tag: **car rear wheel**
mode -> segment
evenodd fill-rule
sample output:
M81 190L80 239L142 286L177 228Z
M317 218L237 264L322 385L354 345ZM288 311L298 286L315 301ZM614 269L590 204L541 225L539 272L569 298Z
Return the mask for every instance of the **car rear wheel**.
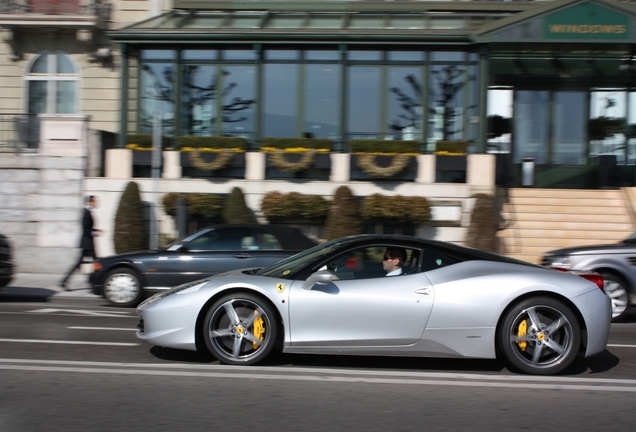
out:
M269 304L259 297L244 292L223 297L213 304L207 313L203 325L203 336L207 348L213 356L223 363L235 365L250 365L258 363L268 356L274 347L278 331L278 327L274 312Z
M621 277L612 273L601 273L604 280L604 290L611 300L612 310L612 320L616 322L624 318L626 314L628 302L628 286L626 281Z
M104 297L113 305L121 307L135 307L140 303L142 296L142 289L139 276L133 269L123 268L117 268L108 273L105 279L103 289Z
M557 373L569 366L578 354L581 342L580 327L576 318L570 308L561 302L551 298L543 297L537 297L524 300L516 305L507 312L498 331L498 340L500 349L509 365L522 372L535 375L549 375Z

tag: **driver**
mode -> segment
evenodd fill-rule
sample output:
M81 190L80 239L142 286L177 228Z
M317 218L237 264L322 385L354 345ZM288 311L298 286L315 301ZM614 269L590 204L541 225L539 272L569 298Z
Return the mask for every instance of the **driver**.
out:
M402 274L403 270L402 268L405 262L407 257L406 250L402 248L392 247L388 247L384 254L382 263L383 269L387 272L387 276L393 276Z

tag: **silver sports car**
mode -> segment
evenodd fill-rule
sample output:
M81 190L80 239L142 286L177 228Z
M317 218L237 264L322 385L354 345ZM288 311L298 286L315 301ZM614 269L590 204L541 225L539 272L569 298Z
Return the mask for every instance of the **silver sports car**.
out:
M361 235L334 240L307 250L266 268L230 272L182 285L149 298L136 309L140 319L138 338L152 345L191 350L206 349L223 363L249 365L262 361L274 348L290 353L439 357L502 358L515 370L525 373L544 375L557 373L567 367L579 353L589 357L606 349L611 319L610 299L604 294L602 277L595 273L571 274L448 243L403 236Z

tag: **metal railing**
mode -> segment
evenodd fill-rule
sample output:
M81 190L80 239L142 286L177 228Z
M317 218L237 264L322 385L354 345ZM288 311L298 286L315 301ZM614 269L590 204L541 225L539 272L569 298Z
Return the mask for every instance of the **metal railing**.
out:
M8 114L0 113L0 152L34 152L38 150L40 138L40 121L37 114Z
M103 22L109 22L111 18L112 4L104 0L0 0L0 14L31 14L64 15L79 15L98 16Z

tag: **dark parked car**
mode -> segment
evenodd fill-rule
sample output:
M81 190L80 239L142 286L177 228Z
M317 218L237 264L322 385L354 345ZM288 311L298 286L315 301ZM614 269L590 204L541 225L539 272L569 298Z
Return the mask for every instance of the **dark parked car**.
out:
M282 259L319 244L305 235L297 228L272 225L224 225L204 229L173 244L165 250L126 253L99 259L94 265L94 271L89 278L94 293L103 296L114 305L125 307L137 306L144 297L144 291L148 292L161 290L228 271L242 268L267 267Z
M543 256L541 265L573 270L594 271L601 274L604 279L604 290L611 299L612 305L612 316L614 321L619 321L625 317L629 311L629 307L636 305L636 232L626 239L616 244L573 247L550 251Z
M12 249L7 237L1 234L0 235L0 287L3 287L9 284L12 279L13 275Z

